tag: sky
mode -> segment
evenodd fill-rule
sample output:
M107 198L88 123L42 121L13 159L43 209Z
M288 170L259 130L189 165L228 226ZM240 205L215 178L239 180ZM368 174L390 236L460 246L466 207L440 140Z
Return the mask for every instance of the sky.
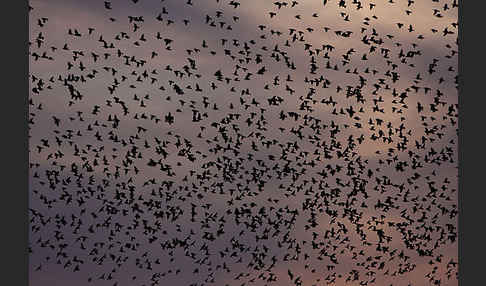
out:
M362 8L354 1L303 1L278 8L280 1L242 1L235 9L228 0L158 1L110 1L111 9L106 9L104 1L30 1L30 124L30 285L86 285L90 276L94 285L151 285L152 274L160 272L159 285L293 285L299 275L303 285L360 285L361 280L372 285L432 285L436 279L443 285L457 285L456 268L448 262L457 262L457 242L447 236L457 233L457 200L457 24L457 10L452 1L360 1ZM391 240L380 245L391 249L386 253L379 251L376 228L382 229ZM277 260L272 270L256 269L250 262L262 259L268 267L274 256ZM334 254L339 262L332 270L330 258L319 256L320 248ZM174 237L190 246L164 249L160 244L173 242ZM83 95L80 100L71 98L65 80ZM134 228L135 221L158 229L153 235L141 226ZM345 282L353 269L360 273L358 281ZM118 250L127 242L139 244L136 250ZM433 256L420 256L416 249L433 249ZM212 241L204 238L221 229L225 232ZM364 102L355 94L346 94L348 87L359 90ZM364 245L356 225L361 225L368 244ZM343 228L348 230L330 238L326 233ZM383 270L371 265L374 261L386 261ZM324 211L325 205L338 213L334 218ZM403 138L407 139L405 151L396 146ZM277 231L275 236L262 240L260 235ZM106 276L114 269L112 280L97 279L102 275ZM152 261L152 270L136 261ZM396 167L401 161L409 165L400 172ZM174 83L184 90L184 94L175 93ZM271 274L278 279L272 282L262 280ZM281 98L279 105L270 105L272 98ZM337 32L351 31L350 37L339 36ZM201 115L201 121L193 122L194 113ZM375 207L386 201L390 208ZM145 211L138 215L134 203ZM192 206L196 206L194 221L191 216ZM249 250L234 249L239 243ZM148 166L150 158L160 165ZM79 258L84 262L73 272ZM316 85L308 81L323 78ZM356 113L348 116L350 105ZM106 254L103 264L96 260ZM289 280L288 269L296 276ZM365 43L364 37L378 41ZM61 119L58 127L52 118ZM155 214L167 211L160 219ZM313 249L312 242L323 244ZM338 165L343 169L333 174ZM332 136L337 125L340 131ZM244 214L237 219L237 210Z

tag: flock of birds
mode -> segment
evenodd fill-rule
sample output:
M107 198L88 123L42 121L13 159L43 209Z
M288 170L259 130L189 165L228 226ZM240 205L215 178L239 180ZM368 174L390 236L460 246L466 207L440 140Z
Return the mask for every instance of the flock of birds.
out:
M30 87L29 104L30 168L29 247L32 285L43 285L36 278L59 266L72 277L85 277L80 285L356 285L457 285L457 53L457 0L328 0L320 1L178 0L30 1Z

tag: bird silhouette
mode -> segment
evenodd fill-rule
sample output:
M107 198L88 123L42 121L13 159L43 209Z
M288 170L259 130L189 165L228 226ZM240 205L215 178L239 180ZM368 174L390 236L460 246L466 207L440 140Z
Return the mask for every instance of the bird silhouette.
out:
M338 285L346 283L364 285L457 284L457 164L458 82L457 1L423 3L415 1L323 1L321 6L301 1L242 1L230 0L144 1L132 0L77 3L71 0L61 5L54 1L30 2L29 60L29 252L34 285L42 285L43 277L64 271L70 281L84 276L89 285Z

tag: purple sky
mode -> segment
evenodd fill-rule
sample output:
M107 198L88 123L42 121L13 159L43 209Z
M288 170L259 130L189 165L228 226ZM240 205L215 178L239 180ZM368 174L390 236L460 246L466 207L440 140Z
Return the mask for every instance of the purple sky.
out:
M236 9L226 0L192 0L192 6L181 0L147 1L110 1L112 9L107 10L103 1L30 1L30 52L31 98L30 161L32 165L30 184L31 232L30 285L87 285L87 277L93 277L92 285L149 285L153 273L161 273L160 285L266 285L294 285L288 274L289 268L306 285L327 285L326 277L336 272L336 280L329 285L359 285L361 280L373 285L429 285L440 278L442 285L457 285L456 269L447 263L457 260L457 244L447 237L457 231L457 220L449 213L457 211L457 92L455 80L457 67L457 10L451 1L360 1L362 8L348 0L342 8L339 1L300 1L294 8L291 1L279 10L275 1L241 1ZM82 75L86 81L68 82L83 95L81 100L72 99L63 79ZM276 257L275 266L269 271L248 267L255 255L262 255L267 268ZM191 246L163 250L159 244L174 238L185 240ZM379 239L372 224L392 239L381 246L390 247L386 254L376 249ZM359 89L365 102L359 102L356 95L346 96L347 87L359 88L361 76L367 83ZM329 257L318 258L321 249L334 254L339 263L331 270ZM159 218L153 213L183 210L183 214L172 222L171 215ZM111 215L111 225L104 227L107 205L120 211ZM204 240L205 232L216 234L222 226L225 232L213 241ZM152 262L152 270L137 267L137 258ZM348 230L327 238L326 231L344 226ZM330 81L327 89L308 81L321 78ZM334 220L324 210L326 200L338 215ZM137 250L118 251L126 243L139 243ZM416 249L434 249L431 257L420 257ZM361 224L368 244L364 246L355 224ZM399 150L400 130L408 141L405 150ZM143 222L160 230L153 234L144 233ZM112 281L96 279L115 268ZM359 273L359 280L346 283L352 269ZM352 192L355 182L365 183L364 192ZM237 225L234 210L248 211ZM243 251L231 249L234 241L249 248ZM375 207L379 202L397 206L388 210ZM133 204L137 203L144 212L137 219ZM197 205L195 221L191 221L191 204ZM352 31L350 38L337 35L335 31ZM66 257L55 257L64 242ZM381 133L393 142L371 139ZM408 162L402 173L396 169L398 162ZM119 268L110 257L126 259ZM359 218L354 221L346 209L357 211ZM195 109L202 117L197 123L192 120ZM409 263L414 270L396 274ZM279 279L271 283L263 280L271 274ZM185 92L181 95L174 92L174 82ZM278 97L284 101L271 106L269 100ZM363 36L383 42L363 43ZM93 260L107 254L102 266ZM299 211L291 225L284 222L292 220L292 210ZM377 269L373 261L385 262L383 269ZM333 126L339 126L340 132L332 139ZM78 271L73 272L77 259L83 259ZM151 159L162 164L155 167L146 165ZM351 118L346 111L351 105L356 113ZM136 219L141 224L135 231L130 227ZM83 176L78 182L73 164ZM266 231L270 239L256 241ZM162 166L170 166L174 176L163 170ZM129 188L133 187L134 201L129 200ZM172 125L165 120L169 114L175 118ZM81 32L82 36L69 35L68 30ZM310 241L323 243L314 250ZM310 73L313 59L318 70ZM116 129L112 125L115 117L120 121ZM327 44L335 48L331 51L322 50ZM54 124L53 116L60 119L59 127ZM279 232L272 238L277 220ZM163 181L174 184L169 191ZM143 16L143 22L129 20ZM64 216L66 225L56 222ZM315 226L308 221L315 215ZM117 82L113 94L108 90ZM415 246L407 249L406 240ZM406 261L397 256L403 251ZM232 271L226 274L223 263ZM185 256L192 251L194 260ZM298 149L289 147L297 141ZM417 161L422 167L412 169ZM222 81L214 74L220 71ZM326 104L332 98L336 105ZM334 174L337 165L343 169ZM264 65L265 73L257 74ZM89 254L96 247L98 254ZM400 75L394 82L393 73ZM37 46L40 33L42 44Z

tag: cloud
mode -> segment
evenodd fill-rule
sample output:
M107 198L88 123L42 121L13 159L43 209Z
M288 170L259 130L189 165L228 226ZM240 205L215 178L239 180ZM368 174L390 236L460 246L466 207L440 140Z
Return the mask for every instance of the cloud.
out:
M331 172L327 167L358 165L357 158L369 161L361 177L370 169L378 176L386 176L394 183L385 187L384 194L374 190L377 183L371 180L365 189L370 195L360 221L365 224L374 216L386 213L386 221L403 221L399 211L426 206L433 199L427 197L428 181L424 177L437 170L439 178L450 177L452 187L457 184L455 164L426 164L420 172L422 178L410 186L407 181L415 171L395 172L396 163L379 165L378 160L385 160L388 147L397 149L398 131L393 134L394 145L370 140L379 131L388 132L387 123L397 129L404 116L405 131L410 131L408 147L423 159L430 150L414 150L415 140L420 141L426 130L444 124L443 138L427 144L439 152L450 146L449 140L458 138L454 128L443 117L449 105L458 102L453 80L455 72L447 72L448 65L457 67L456 57L447 60L444 56L455 35L443 37L441 31L458 17L456 12L440 12L445 16L439 19L430 15L436 4L422 1L414 4L412 16L405 15L406 3L389 4L381 0L372 12L366 6L357 12L351 2L346 9L339 8L336 0L323 7L321 1L304 1L293 9L281 8L274 19L267 12L278 10L272 1L242 2L238 9L231 8L228 1L198 1L191 7L183 1L141 1L135 5L112 1L113 10L106 12L101 1L32 1L31 27L30 34L33 43L41 30L46 38L43 50L55 57L54 61L30 61L30 73L43 80L53 88L31 96L35 123L30 132L31 162L41 162L38 172L44 178L46 170L60 169L52 163L68 165L62 176L71 176L69 165L92 164L97 152L109 157L117 155L108 168L112 174L116 168L129 169L128 175L110 179L111 186L105 190L106 198L112 199L116 190L132 176L137 195L146 196L164 180L171 180L179 188L173 196L194 196L185 202L165 202L164 207L179 206L186 212L178 221L184 231L178 234L181 239L193 228L195 245L190 251L197 251L205 242L199 239L203 233L199 223L189 222L190 202L212 204L204 216L215 213L223 217L227 210L255 205L250 214L241 218L248 223L257 218L257 209L264 207L271 210L268 217L290 219L289 213L278 211L285 206L301 211L290 233L299 242L312 239L312 232L304 230L311 213L301 210L305 201L316 199L317 193L338 187L337 176L346 183L352 178L343 172L324 180L331 186L323 191L315 186L312 192L305 181L320 180L319 171ZM368 81L362 92L366 101L361 119L364 129L354 129L355 120L345 115L331 115L333 108L320 102L332 96L338 103L337 108L358 107L355 96L335 93L337 84L343 88L359 85L359 77L344 70L358 70ZM280 113L298 112L310 86L305 80L322 76L333 82L328 89L317 87L310 104L314 111L306 113L327 127L321 130L320 146L310 139L317 132L309 127L309 119L280 119ZM332 140L328 137L331 122L342 127L336 141L346 142L350 134L356 138L363 134L365 141L357 149L352 163L346 158L338 158L333 150L334 159L326 160L322 156L323 145L330 146ZM361 41L364 34L371 35L374 27L390 51L390 60L397 64L400 80L393 84L384 74L391 68L382 56L379 46L373 55ZM309 74L311 57L300 40L292 41L289 26L316 49L327 43L336 46L329 61L340 66L340 71L325 68L327 60L322 53L314 57L319 68L316 75ZM98 70L95 80L74 84L85 97L69 107L70 98L62 80L51 83L49 77L86 74ZM199 267L202 274L191 276L194 266L180 248L175 254L177 265L185 274L182 278L166 275L164 283L188 283L211 272L208 267ZM423 203L398 201L401 210L382 211L373 208L378 199L384 201L388 195L401 199L396 188L404 183L412 194L424 199ZM313 275L299 263L279 263L274 272L279 275L278 285L284 285L288 267L301 274L305 285L313 283L322 270ZM156 137L166 142L168 155L163 162L174 167L177 175L173 177L146 165L151 158L156 161L163 157L155 151ZM134 158L139 174L125 160L130 147L108 140L110 130L121 140L143 146L146 140L151 147L139 147L142 158ZM226 219L225 233L210 247L214 254L229 246L229 239L243 228L230 219ZM406 251L419 266L416 271L401 278L400 282L422 283L424 275L431 267L412 251ZM47 210L40 197L32 195L32 206L50 217L77 212L57 202L55 209ZM413 84L419 70L421 74L420 93L409 92L405 107L393 101L393 87L400 94ZM188 57L195 59L200 78L180 76L164 69L169 65L182 73ZM407 64L399 64L399 50L414 50L411 43L417 43L422 55L408 60ZM176 146L178 140L188 139L192 143L191 152L198 159L192 162L180 154L181 148ZM440 100L448 102L436 114L429 111L437 89L445 94ZM278 177L285 163L296 171L305 169L306 173L292 183L292 175ZM230 283L234 279L213 267L226 259L211 258L214 275L218 281ZM257 191L258 180L252 180L253 175L276 164L280 167L266 171L264 191ZM119 128L95 127L93 121L104 122L114 114L120 119ZM247 186L251 191L241 192L241 200L234 200L232 208L227 203L234 197L227 193L238 185ZM141 252L148 251L154 260L159 248L145 241L145 236L140 233ZM143 67L125 66L125 58L116 55L119 48L125 56L147 61ZM336 219L349 228L352 244L361 248L359 239L347 217ZM343 266L336 269L345 276L352 266L351 252L342 255ZM128 281L131 272L149 275L128 263L118 275ZM266 241L269 253L280 259L286 254L272 241ZM323 233L330 227L330 216L318 214L319 231ZM54 199L59 195L59 190L50 192L33 179L32 187ZM247 230L239 241L256 248L255 234ZM145 20L136 33L127 16L143 16ZM35 274L36 286L51 283L48 272ZM227 143L221 137L221 129L230 112L240 117L226 124ZM392 247L403 249L403 241L396 231L386 228L393 236ZM388 91L383 88L374 96L372 86L382 78L391 87ZM410 33L397 29L396 22L413 23L416 32ZM276 44L296 66L296 72L288 68L283 55L273 51ZM207 118L195 125L192 121L192 109L207 114ZM154 38L157 33L173 40L172 50L166 50L163 42ZM225 173L234 177L233 181L223 179L221 167L230 162L235 169ZM48 237L56 227L52 225L33 235L33 239ZM267 100L276 94L285 100L279 107L270 107ZM429 76L426 71L433 58L440 58L436 73ZM352 46L356 51L346 67L342 67L343 56ZM122 106L115 104L114 95L126 102L130 115L122 116ZM373 100L381 96L385 101L379 105L386 113L373 112ZM70 184L66 191L74 195L87 185L85 177L82 186ZM245 252L243 266L232 262L230 267L241 272L252 255ZM185 95L175 95L170 85L173 80L185 90ZM424 103L427 119L421 120L416 108L417 102ZM104 179L103 167L96 167L93 173L96 183ZM92 274L109 269L86 264L85 272ZM114 215L114 220L129 226L133 213L126 217ZM453 246L438 250L447 257L457 257ZM45 28L34 25L39 16L48 16L49 20ZM80 39L67 35L68 28L77 29L84 35ZM254 58L256 53L262 55L262 64L246 63L246 58ZM371 130L365 122L383 119L383 125ZM345 38L336 35L335 30L354 31L353 37ZM42 139L48 139L50 145L37 155L35 146L42 146ZM154 20L163 7L169 11L162 22ZM114 43L115 49L106 49L99 40L100 34L109 43ZM106 239L107 235L101 231L90 238L90 242ZM437 218L437 224L443 226L452 220L445 215ZM257 137L256 125L264 122L267 130ZM121 83L113 95L108 94L115 78ZM164 121L169 112L177 118L172 126ZM143 33L147 39L139 48L133 44ZM219 69L230 84L218 80L214 74ZM66 128L82 134L67 140ZM46 160L58 150L64 153L64 158ZM162 222L166 230L176 233L174 223ZM141 74L145 71L158 80L154 85ZM409 154L396 151L399 160L410 161ZM99 202L94 199L87 206L90 211L96 211ZM135 115L160 118L159 124L151 119L134 119ZM60 128L53 127L53 115L62 119ZM78 146L86 160L74 155L74 144ZM84 51L85 56L74 60L73 50ZM214 20L216 28L204 23L207 14ZM157 185L139 186L151 178L156 178ZM366 68L380 70L376 75L362 73ZM415 234L421 233L412 223L406 229ZM34 268L44 255L33 254ZM104 152L88 150L88 144L95 148L104 145ZM375 242L377 238L373 231L366 229L369 238ZM345 22L339 12L347 13L353 21ZM232 25L232 30L220 28L220 21ZM263 76L256 74L263 64L268 70ZM115 40L122 30L130 39ZM90 52L100 54L99 62L93 62ZM100 115L92 114L94 104L101 107ZM369 256L376 252L374 245L365 248ZM151 211L143 217L149 221L156 222ZM380 283L392 281L388 277L376 276ZM300 149L290 151L292 142L299 142ZM189 55L186 49L199 48L200 52ZM79 70L79 60L87 67L85 73ZM251 54L245 54L244 42L251 47ZM262 143L274 141L278 142L267 149ZM204 90L200 93L194 91L196 82ZM104 139L101 143L95 138L97 130ZM294 96L287 93L286 85L295 90ZM147 107L141 107L141 100L146 94L151 98L143 100ZM59 147L55 144L57 135L64 143ZM211 104L204 108L203 97L207 97ZM253 73L252 80L243 80L248 72ZM301 163L313 161L316 165L312 168ZM364 17L369 17L371 25L362 24ZM422 93L425 86L432 88L428 95ZM57 265L50 265L51 273L57 273ZM223 193L217 192L217 182L223 186ZM197 193L205 194L202 200L194 199ZM265 119L257 123L262 112L265 108ZM438 201L450 208L454 202ZM438 27L438 34L431 33L430 27ZM248 87L252 95L240 95ZM344 196L353 190L342 187ZM157 51L159 55L152 60L151 51ZM88 36L88 26L97 28ZM424 34L425 40L417 40L417 34ZM111 53L109 59L103 60L103 53ZM76 66L66 71L68 61ZM269 203L268 198L279 199L278 203ZM160 267L169 267L170 263L164 260ZM276 76L280 78L278 87L273 84ZM266 25L264 32L257 29L260 24ZM187 27L183 23L184 18L192 21ZM438 85L439 77L444 77L446 82ZM66 42L71 51L61 50ZM281 239L286 228L282 227L282 233L274 239ZM293 82L286 81L288 73L292 75ZM175 20L174 24L167 26L167 19ZM223 12L221 18L216 16L215 10ZM229 48L234 59L224 53ZM70 251L82 256L74 246ZM328 33L323 31L324 26L332 27ZM239 39L239 46L233 45L233 39ZM360 60L365 52L369 61ZM402 115L391 111L402 108ZM254 125L248 126L246 119L251 119ZM241 129L237 132L232 129L233 124ZM346 145L334 148L342 152ZM83 121L78 119L78 112L82 112ZM146 128L147 132L139 132L138 127ZM214 176L207 182L200 178ZM269 226L261 224L259 232ZM204 39L209 48L201 47ZM368 29L360 35L361 26ZM59 49L51 53L51 45ZM42 102L43 110L35 109ZM260 105L252 105L252 100L258 101ZM211 90L212 82L219 87ZM342 214L344 209L333 206ZM325 266L314 258L312 262ZM118 70L113 77L111 68ZM260 274L253 272L248 279ZM235 65L242 67L235 73ZM262 89L268 83L270 90ZM365 200L360 193L356 198ZM113 106L105 105L109 99ZM295 19L300 14L304 20ZM108 17L117 18L112 23ZM304 139L299 139L299 129ZM223 46L222 39L229 41ZM56 135L52 131L63 131Z

